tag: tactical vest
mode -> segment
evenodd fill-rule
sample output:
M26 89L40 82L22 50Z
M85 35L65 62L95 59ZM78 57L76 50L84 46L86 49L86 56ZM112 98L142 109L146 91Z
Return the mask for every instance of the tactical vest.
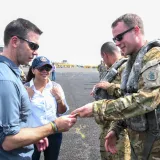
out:
M144 130L147 134L146 140L144 145L144 149L143 160L147 160L148 158L155 140L158 139L160 139L160 107L157 107L157 109L143 115L137 116L126 120L127 128L129 128L132 130L139 132L144 132ZM126 67L123 73L122 80L121 88L125 94L126 95L130 94L135 93L138 91L138 82L140 74L143 72L144 68L142 70L142 63L144 55L152 48L155 47L160 47L160 40L155 40L157 41L153 41L147 44L147 46L142 47L138 54L134 63L132 66L132 68L127 74L127 64L130 62L127 62ZM156 70L158 70L160 73L160 66L158 66L160 63L160 62L156 62L158 63L154 65L157 65ZM132 157L133 156L135 160L137 160L136 155L135 156L133 151L132 153ZM127 76L130 71L129 77L127 77Z
M104 76L101 80L102 81L112 82L116 77L118 73L118 68L120 68L122 64L124 64L127 60L127 58L123 58L113 64L113 66L109 69L108 70ZM94 96L95 100L110 99L114 99L116 98L108 94L106 90L100 88L96 88L94 92Z

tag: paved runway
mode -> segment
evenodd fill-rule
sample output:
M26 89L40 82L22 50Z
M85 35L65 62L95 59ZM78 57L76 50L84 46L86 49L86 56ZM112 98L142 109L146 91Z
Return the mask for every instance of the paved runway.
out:
M76 124L70 131L63 134L63 141L59 158L59 160L98 160L100 159L99 154L99 128L97 124L95 122L93 118L86 118L84 119L78 118L78 122ZM70 112L78 107L83 105L94 100L90 95L89 95L93 85L97 82L98 82L98 73L96 69L87 69L79 68L75 69L71 68L72 69L63 69L57 70L57 82L61 84L65 92L66 98L68 103L70 107Z
M98 160L100 159L99 148L99 127L95 122L93 118L89 118L81 119L83 118L78 118L78 120L74 127L70 129L71 130L63 134L63 140L60 152L59 159L60 160ZM96 69L73 68L57 68L56 77L56 81L61 84L64 90L69 107L70 105L70 109L69 113L78 107L79 107L85 104L94 100L90 95L89 95L93 85L98 82L98 73ZM43 160L43 154L40 159Z

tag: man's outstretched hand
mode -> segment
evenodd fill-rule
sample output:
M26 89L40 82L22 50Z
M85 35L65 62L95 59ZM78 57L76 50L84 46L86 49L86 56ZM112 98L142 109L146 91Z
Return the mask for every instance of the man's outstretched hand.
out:
M78 115L80 117L92 117L93 115L93 103L89 103L85 105L79 108L78 108L72 112L71 111L71 115Z

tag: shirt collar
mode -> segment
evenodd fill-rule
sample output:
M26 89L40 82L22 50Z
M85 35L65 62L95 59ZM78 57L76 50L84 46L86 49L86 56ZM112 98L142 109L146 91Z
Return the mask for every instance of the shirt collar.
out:
M0 62L1 62L5 63L8 67L12 69L14 73L18 76L20 76L20 71L18 66L12 61L6 57L1 55L0 58Z
M48 80L50 81L46 84L45 88L49 88L53 86L52 82L49 78ZM34 87L34 80L33 78L30 82L30 87Z

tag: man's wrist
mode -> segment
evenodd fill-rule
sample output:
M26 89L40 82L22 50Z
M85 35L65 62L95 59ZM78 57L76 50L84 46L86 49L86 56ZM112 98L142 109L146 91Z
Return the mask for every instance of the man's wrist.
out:
M58 128L55 122L53 121L49 123L52 125L52 130L53 128L54 133L58 133Z
M62 99L56 99L57 104L58 103L62 103Z
M119 139L119 135L117 131L113 129L112 130L110 130L114 132L117 139L118 141Z

